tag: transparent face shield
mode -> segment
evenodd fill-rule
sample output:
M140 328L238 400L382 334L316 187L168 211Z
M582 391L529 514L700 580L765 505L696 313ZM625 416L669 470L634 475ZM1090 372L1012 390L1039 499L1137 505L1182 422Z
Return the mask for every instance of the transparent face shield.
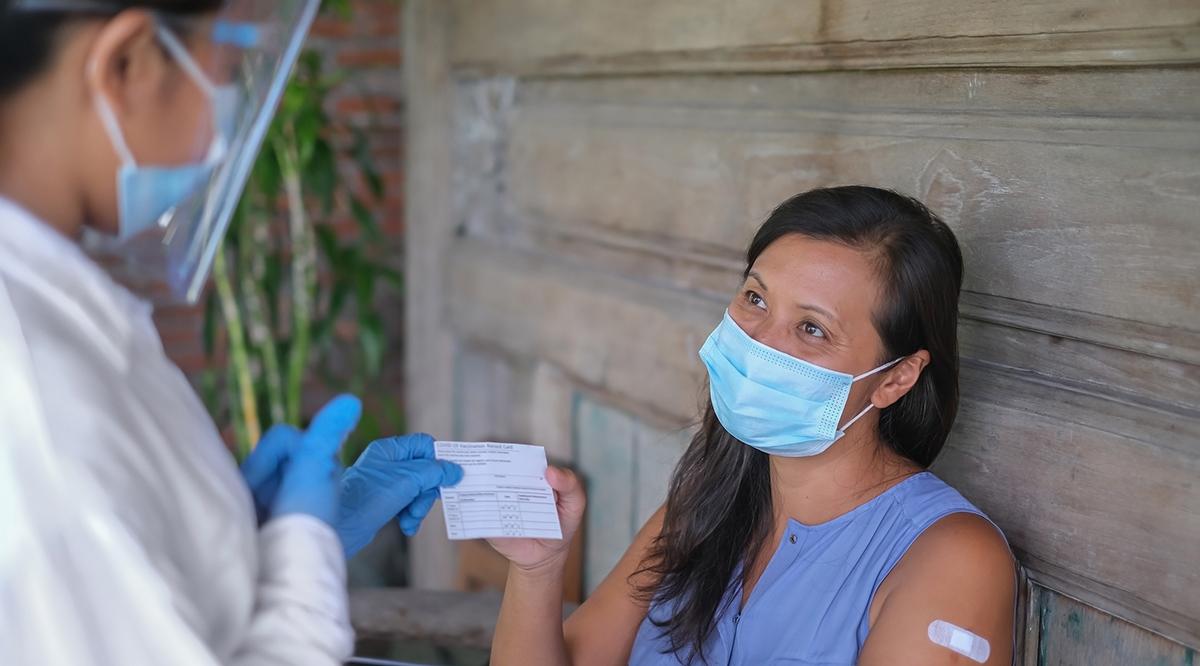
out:
M204 173L185 189L189 191L145 228L125 239L88 232L83 245L121 281L142 292L153 293L158 300L194 302L199 298L224 234L230 222L321 0L229 0L218 13L201 18L160 13L159 42L203 93L210 103L214 149L203 159ZM114 14L123 9L110 3L62 0L16 0L12 10Z

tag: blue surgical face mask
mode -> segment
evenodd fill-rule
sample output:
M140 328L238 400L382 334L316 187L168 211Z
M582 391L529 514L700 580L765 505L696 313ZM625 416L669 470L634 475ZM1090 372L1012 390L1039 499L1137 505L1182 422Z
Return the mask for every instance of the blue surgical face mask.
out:
M735 438L768 454L791 457L813 456L824 452L855 422L874 406L869 404L843 426L839 425L853 383L895 365L901 358L857 376L830 370L780 352L751 338L727 313L700 350L700 356L708 370L713 408L720 423Z
M215 132L203 162L173 166L157 166L139 165L130 150L110 104L102 95L96 96L96 108L111 141L122 162L117 174L118 219L117 239L125 241L155 226L166 213L181 203L208 181L226 153L230 132L236 121L235 113L239 102L236 88L214 86L175 36L162 26L158 28L160 40L189 76L209 99Z

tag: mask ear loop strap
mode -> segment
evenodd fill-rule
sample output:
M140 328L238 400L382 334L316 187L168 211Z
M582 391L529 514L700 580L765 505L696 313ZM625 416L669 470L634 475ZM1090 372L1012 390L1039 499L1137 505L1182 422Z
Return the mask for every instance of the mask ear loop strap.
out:
M854 423L860 419L874 407L873 403L868 403L868 405L848 422L838 429L843 433L851 427Z
M94 102L94 106L115 150L124 164L138 166L126 142L112 107L103 93L98 92ZM90 66L94 73L97 64L93 62Z
M210 100L215 98L217 94L215 86L173 32L160 23L156 29L156 35L165 48L180 66L206 95Z
M217 88L203 71L179 39L169 28L160 23L156 26L156 35L163 46L185 72L195 83L211 102L215 102L220 94ZM225 137L214 113L212 121L216 139L206 159L207 163L214 164L223 159L227 153L229 137Z
M862 379L883 371L901 362L906 357L901 357L853 378L852 383ZM844 425L838 429L844 433L845 431L874 407L873 403L869 403L866 407Z
M853 377L852 382L855 382L861 379L865 378L883 371L894 366L906 358L907 357L901 357L862 374Z

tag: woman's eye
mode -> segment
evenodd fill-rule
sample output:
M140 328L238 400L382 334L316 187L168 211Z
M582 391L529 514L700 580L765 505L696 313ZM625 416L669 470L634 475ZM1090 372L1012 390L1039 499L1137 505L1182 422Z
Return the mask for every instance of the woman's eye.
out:
M810 322L805 322L802 327L803 331L808 335L820 338L824 338L826 333L818 326Z
M747 302L756 307L766 309L766 304L764 299L760 295L753 291L746 291L746 298Z

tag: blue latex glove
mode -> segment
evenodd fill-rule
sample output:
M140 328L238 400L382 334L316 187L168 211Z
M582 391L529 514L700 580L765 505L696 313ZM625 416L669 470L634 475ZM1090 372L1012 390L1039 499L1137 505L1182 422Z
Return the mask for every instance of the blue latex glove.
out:
M242 472L251 490L260 521L291 513L311 515L331 525L336 525L338 513L338 491L341 468L335 457L342 444L358 423L362 410L360 401L353 396L342 395L329 402L313 419L306 432L284 424L273 426L263 437L255 449L242 465Z
M388 521L396 518L402 531L409 536L414 535L438 498L438 487L455 485L462 479L463 469L452 462L434 460L434 439L428 435L416 434L373 441L353 465L343 474L340 495L341 514L336 526L348 559L368 544Z

